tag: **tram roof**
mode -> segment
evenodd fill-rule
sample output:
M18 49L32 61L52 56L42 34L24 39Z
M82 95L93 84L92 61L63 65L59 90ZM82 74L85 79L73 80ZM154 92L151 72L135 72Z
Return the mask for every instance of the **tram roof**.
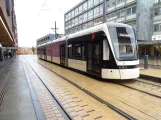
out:
M52 43L54 43L67 40L68 39L70 39L78 37L85 35L86 35L96 32L103 30L103 26L107 25L108 26L117 26L117 27L121 26L119 27L124 26L130 26L122 23L108 22L109 23L100 24L92 27L78 32L68 35L64 36L64 37L53 40L52 42L48 42L38 46L39 47L40 47L51 44Z

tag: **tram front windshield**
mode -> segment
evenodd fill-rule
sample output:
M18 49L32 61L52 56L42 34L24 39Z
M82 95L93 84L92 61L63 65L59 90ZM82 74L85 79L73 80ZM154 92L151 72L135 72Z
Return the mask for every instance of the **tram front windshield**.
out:
M109 27L109 30L111 39L115 53L117 59L121 61L122 60L136 60L137 58L136 42L134 32L132 28L128 27Z

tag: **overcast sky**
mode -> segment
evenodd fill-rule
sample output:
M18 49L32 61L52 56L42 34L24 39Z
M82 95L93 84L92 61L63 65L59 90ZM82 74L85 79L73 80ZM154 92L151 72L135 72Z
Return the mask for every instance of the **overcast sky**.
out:
M55 33L50 29L53 28L54 28L55 20L57 23L57 27L59 28L58 33L64 33L64 13L68 11L69 9L73 7L81 1L83 0L15 0L15 10L17 19L18 37L19 47L26 46L30 47L32 46L36 46L36 39L37 39L49 33Z

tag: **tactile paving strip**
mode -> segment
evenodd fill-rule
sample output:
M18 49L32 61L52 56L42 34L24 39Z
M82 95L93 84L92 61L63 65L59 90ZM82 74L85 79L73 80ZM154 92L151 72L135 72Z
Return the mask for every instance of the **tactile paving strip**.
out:
M49 87L49 88L52 92L54 95L62 105L63 107L68 113L73 120L82 120L91 119L96 120L101 118L102 120L103 118L103 116L96 111L83 100L81 99L76 95L69 90L68 89L68 88L57 82L53 81L46 81L46 83Z
M0 109L2 106L5 95L7 92L9 85L10 80L8 79L5 83L3 87L1 92L0 93Z
M43 84L32 71L32 74L31 72L27 67L27 72L29 76L29 77L32 81L33 86L37 95L39 101L42 107L44 113L47 120L66 120L65 118L60 111L59 107L56 104L56 103L53 98L49 92L45 87Z

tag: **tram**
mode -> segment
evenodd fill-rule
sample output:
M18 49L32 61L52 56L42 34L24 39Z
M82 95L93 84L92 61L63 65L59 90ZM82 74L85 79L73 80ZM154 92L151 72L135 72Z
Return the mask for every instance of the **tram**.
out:
M102 24L101 24L85 30L71 34L62 38L57 39L37 46L38 56L38 58L58 64L63 66L81 71L101 78L106 79L115 79L119 80L134 79L138 77L139 77L139 61L137 51L137 42L136 40L134 31L132 27L128 25L120 23L104 23Z

